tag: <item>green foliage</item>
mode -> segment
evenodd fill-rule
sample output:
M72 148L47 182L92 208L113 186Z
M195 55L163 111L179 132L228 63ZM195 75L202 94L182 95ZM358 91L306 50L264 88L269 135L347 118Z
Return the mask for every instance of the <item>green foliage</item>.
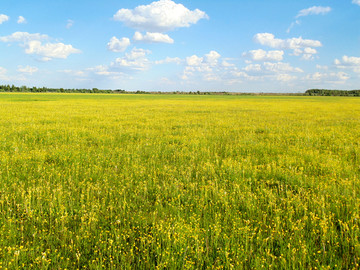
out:
M54 88L50 88L44 87L40 88L34 87L27 87L25 86L17 87L13 85L12 86L8 85L0 85L0 92L22 92L43 93L118 93L125 92L125 90L100 90L96 88L90 89L72 89Z
M310 89L305 92L305 95L314 96L353 96L355 97L360 96L360 90L336 90L318 89Z

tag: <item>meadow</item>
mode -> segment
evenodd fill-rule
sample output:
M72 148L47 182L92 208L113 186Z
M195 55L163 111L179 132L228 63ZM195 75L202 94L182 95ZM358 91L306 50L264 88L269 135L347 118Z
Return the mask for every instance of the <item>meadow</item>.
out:
M360 99L339 97L194 96L186 95L42 94L30 94L0 93L0 269L263 269L358 269L360 261Z

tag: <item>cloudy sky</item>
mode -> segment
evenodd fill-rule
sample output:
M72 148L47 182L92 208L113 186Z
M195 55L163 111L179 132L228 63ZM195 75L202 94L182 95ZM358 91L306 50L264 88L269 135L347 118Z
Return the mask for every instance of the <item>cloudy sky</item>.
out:
M321 0L224 0L220 1L198 0L162 0L156 1L120 0L68 0L56 1L34 0L2 0L0 4L0 84L10 84L43 87L119 89L155 91L228 91L251 92L302 92L309 88L360 89L360 0L343 0L339 1Z

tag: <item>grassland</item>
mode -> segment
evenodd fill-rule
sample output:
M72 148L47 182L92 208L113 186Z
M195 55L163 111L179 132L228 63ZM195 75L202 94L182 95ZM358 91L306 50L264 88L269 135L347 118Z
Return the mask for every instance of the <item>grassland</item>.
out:
M280 269L358 269L360 261L360 228L360 99L332 97L266 97L147 95L27 94L1 93L0 99L0 268L19 269Z

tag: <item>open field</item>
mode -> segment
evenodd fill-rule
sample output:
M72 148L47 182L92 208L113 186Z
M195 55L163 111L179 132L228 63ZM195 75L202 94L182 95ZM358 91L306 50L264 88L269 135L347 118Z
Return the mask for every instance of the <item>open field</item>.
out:
M45 94L17 94L1 93L0 101L0 268L51 269L77 268L90 269L241 269L257 268L289 269L293 268L342 269L360 268L360 99L332 97L269 97L223 96Z

